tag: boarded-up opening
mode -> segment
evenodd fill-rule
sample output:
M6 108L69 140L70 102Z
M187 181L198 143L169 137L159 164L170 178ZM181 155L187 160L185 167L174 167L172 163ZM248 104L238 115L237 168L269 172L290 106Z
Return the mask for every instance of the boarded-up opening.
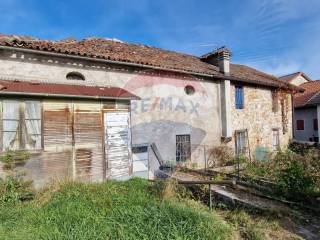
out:
M103 130L101 110L101 105L98 103L82 102L78 102L74 104L74 129L75 167L75 175L76 179L86 181L101 181L104 175L103 172L103 162L104 158L103 153L103 136L102 138Z
M107 177L114 179L127 179L131 174L131 157L130 144L131 146L130 131L129 112L108 112L104 114L105 132L106 157L107 165Z

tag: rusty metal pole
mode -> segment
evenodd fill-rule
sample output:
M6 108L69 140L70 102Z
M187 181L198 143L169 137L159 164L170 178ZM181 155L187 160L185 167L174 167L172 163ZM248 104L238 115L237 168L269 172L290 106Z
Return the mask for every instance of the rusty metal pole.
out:
M204 144L203 148L204 146L204 154L205 168L205 173L207 170L207 163L206 152L206 148Z
M209 184L209 207L211 211L212 209L212 197L211 188L211 184Z

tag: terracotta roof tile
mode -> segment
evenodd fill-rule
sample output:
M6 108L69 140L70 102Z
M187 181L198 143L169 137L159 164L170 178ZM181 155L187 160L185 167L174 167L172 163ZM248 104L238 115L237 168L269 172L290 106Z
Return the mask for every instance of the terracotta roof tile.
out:
M294 96L294 106L297 107L302 107L311 104L311 102L310 102L316 95L320 93L320 81L319 80L315 81L312 81L304 83L299 86L302 88L306 90L302 93L296 93Z
M60 84L44 83L40 83L36 81L8 81L0 80L0 94L9 94L16 93L14 94L22 93L30 95L54 96L67 95L71 97L78 96L92 98L123 98L134 99L139 98L125 90L120 88L110 87L86 86L78 85Z
M90 38L78 41L74 39L69 39L58 41L41 40L29 37L0 34L0 46L6 46L53 52L74 55L84 56L92 58L98 58L127 63L132 63L157 67L169 70L176 70L195 73L207 74L214 77L225 77L216 66L203 62L199 57L190 55L161 49L144 45L132 44L107 39L97 38ZM230 75L236 80L240 81L251 82L263 85L274 86L279 87L288 86L275 77L243 65L231 64L231 71Z

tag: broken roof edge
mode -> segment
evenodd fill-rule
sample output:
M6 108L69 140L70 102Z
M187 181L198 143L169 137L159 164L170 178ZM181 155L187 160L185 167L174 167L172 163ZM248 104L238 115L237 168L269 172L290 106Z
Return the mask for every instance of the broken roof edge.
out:
M286 83L269 74L262 72L264 74L276 79L272 79L278 84L267 83L257 79L251 79L249 80L245 78L237 77L231 75L227 76L221 73L217 74L211 74L199 72L183 70L179 69L172 68L168 68L157 66L138 63L132 62L118 61L109 59L101 58L96 58L74 54L69 54L57 52L48 51L36 49L31 49L22 47L14 46L6 46L0 45L0 49L8 50L12 50L30 53L40 54L43 55L61 57L77 59L82 60L92 61L105 63L114 64L125 66L137 67L150 69L167 71L172 72L178 73L189 74L196 76L212 78L223 80L228 79L226 80L245 82L256 84L264 86L274 87L278 87L291 90L292 91L299 91L304 90L296 86L289 83ZM253 69L255 69L251 67L245 66ZM239 65L238 63L234 65ZM256 70L260 72L262 71Z

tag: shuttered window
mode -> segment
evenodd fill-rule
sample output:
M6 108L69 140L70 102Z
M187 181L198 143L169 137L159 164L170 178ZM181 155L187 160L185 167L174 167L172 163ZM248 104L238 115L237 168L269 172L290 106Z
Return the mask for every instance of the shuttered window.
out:
M272 110L274 113L278 112L279 108L279 96L278 92L272 92Z
M296 122L296 126L297 130L304 130L304 120L297 120Z
M279 149L280 145L279 133L279 129L273 129L272 132L272 148L274 151Z
M313 119L313 125L314 131L318 131L318 119Z
M236 109L243 109L244 107L244 93L243 86L236 86L235 89L235 103Z

